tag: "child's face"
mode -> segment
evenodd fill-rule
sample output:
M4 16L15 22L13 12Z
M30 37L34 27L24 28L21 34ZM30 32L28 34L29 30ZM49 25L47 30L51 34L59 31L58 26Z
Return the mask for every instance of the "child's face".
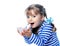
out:
M39 14L35 14L34 11L35 10L31 10L28 12L30 12L27 16L27 21L30 25L31 23L31 27L34 28L38 27L44 19L43 20L44 17Z

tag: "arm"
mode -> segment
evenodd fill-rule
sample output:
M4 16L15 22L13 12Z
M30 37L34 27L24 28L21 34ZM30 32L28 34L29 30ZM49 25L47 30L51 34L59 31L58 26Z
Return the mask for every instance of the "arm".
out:
M42 37L41 39L39 35L36 35L32 33L31 37L30 38L26 37L24 37L26 42L29 44L33 43L37 45L40 45Z
M47 41L51 35L52 31L50 30L52 30L52 26L48 24L44 27L41 28L43 28L42 31L40 29L38 35L36 35L32 33L31 37L30 38L24 37L26 42L30 44L32 43L36 43L34 44L42 46L43 44L47 42Z

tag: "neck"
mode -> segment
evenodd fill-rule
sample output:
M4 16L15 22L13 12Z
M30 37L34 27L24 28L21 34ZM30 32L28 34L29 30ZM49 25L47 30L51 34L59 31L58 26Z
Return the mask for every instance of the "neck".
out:
M37 32L40 26L37 27L32 29L32 32L35 34L37 34Z
M37 34L38 34L38 30L41 26L44 21L42 22L41 23L38 27L32 29L32 33Z

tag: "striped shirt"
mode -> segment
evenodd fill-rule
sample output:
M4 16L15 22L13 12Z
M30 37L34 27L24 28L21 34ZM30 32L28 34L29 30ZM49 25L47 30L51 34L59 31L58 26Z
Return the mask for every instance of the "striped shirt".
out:
M38 33L37 35L32 33L31 37L29 38L25 36L24 37L24 38L26 42L26 43L30 44L33 43L37 45L38 46L59 46L59 42L55 31L54 33L52 30L52 25L44 21L42 24L43 25L39 28Z

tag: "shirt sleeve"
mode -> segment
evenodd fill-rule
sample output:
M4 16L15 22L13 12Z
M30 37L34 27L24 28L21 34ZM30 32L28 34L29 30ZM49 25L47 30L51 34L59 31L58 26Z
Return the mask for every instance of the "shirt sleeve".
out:
M30 38L26 37L24 37L26 42L29 44L33 43L40 46L43 46L44 42L45 44L50 37L52 32L52 30L51 32L52 26L48 24L46 26L42 27L44 29L40 30L39 31L38 35L32 33L31 37Z
M30 44L33 43L37 45L39 45L41 43L41 39L40 39L39 35L33 34L33 32L30 38L26 37L24 37L26 42L26 43Z

